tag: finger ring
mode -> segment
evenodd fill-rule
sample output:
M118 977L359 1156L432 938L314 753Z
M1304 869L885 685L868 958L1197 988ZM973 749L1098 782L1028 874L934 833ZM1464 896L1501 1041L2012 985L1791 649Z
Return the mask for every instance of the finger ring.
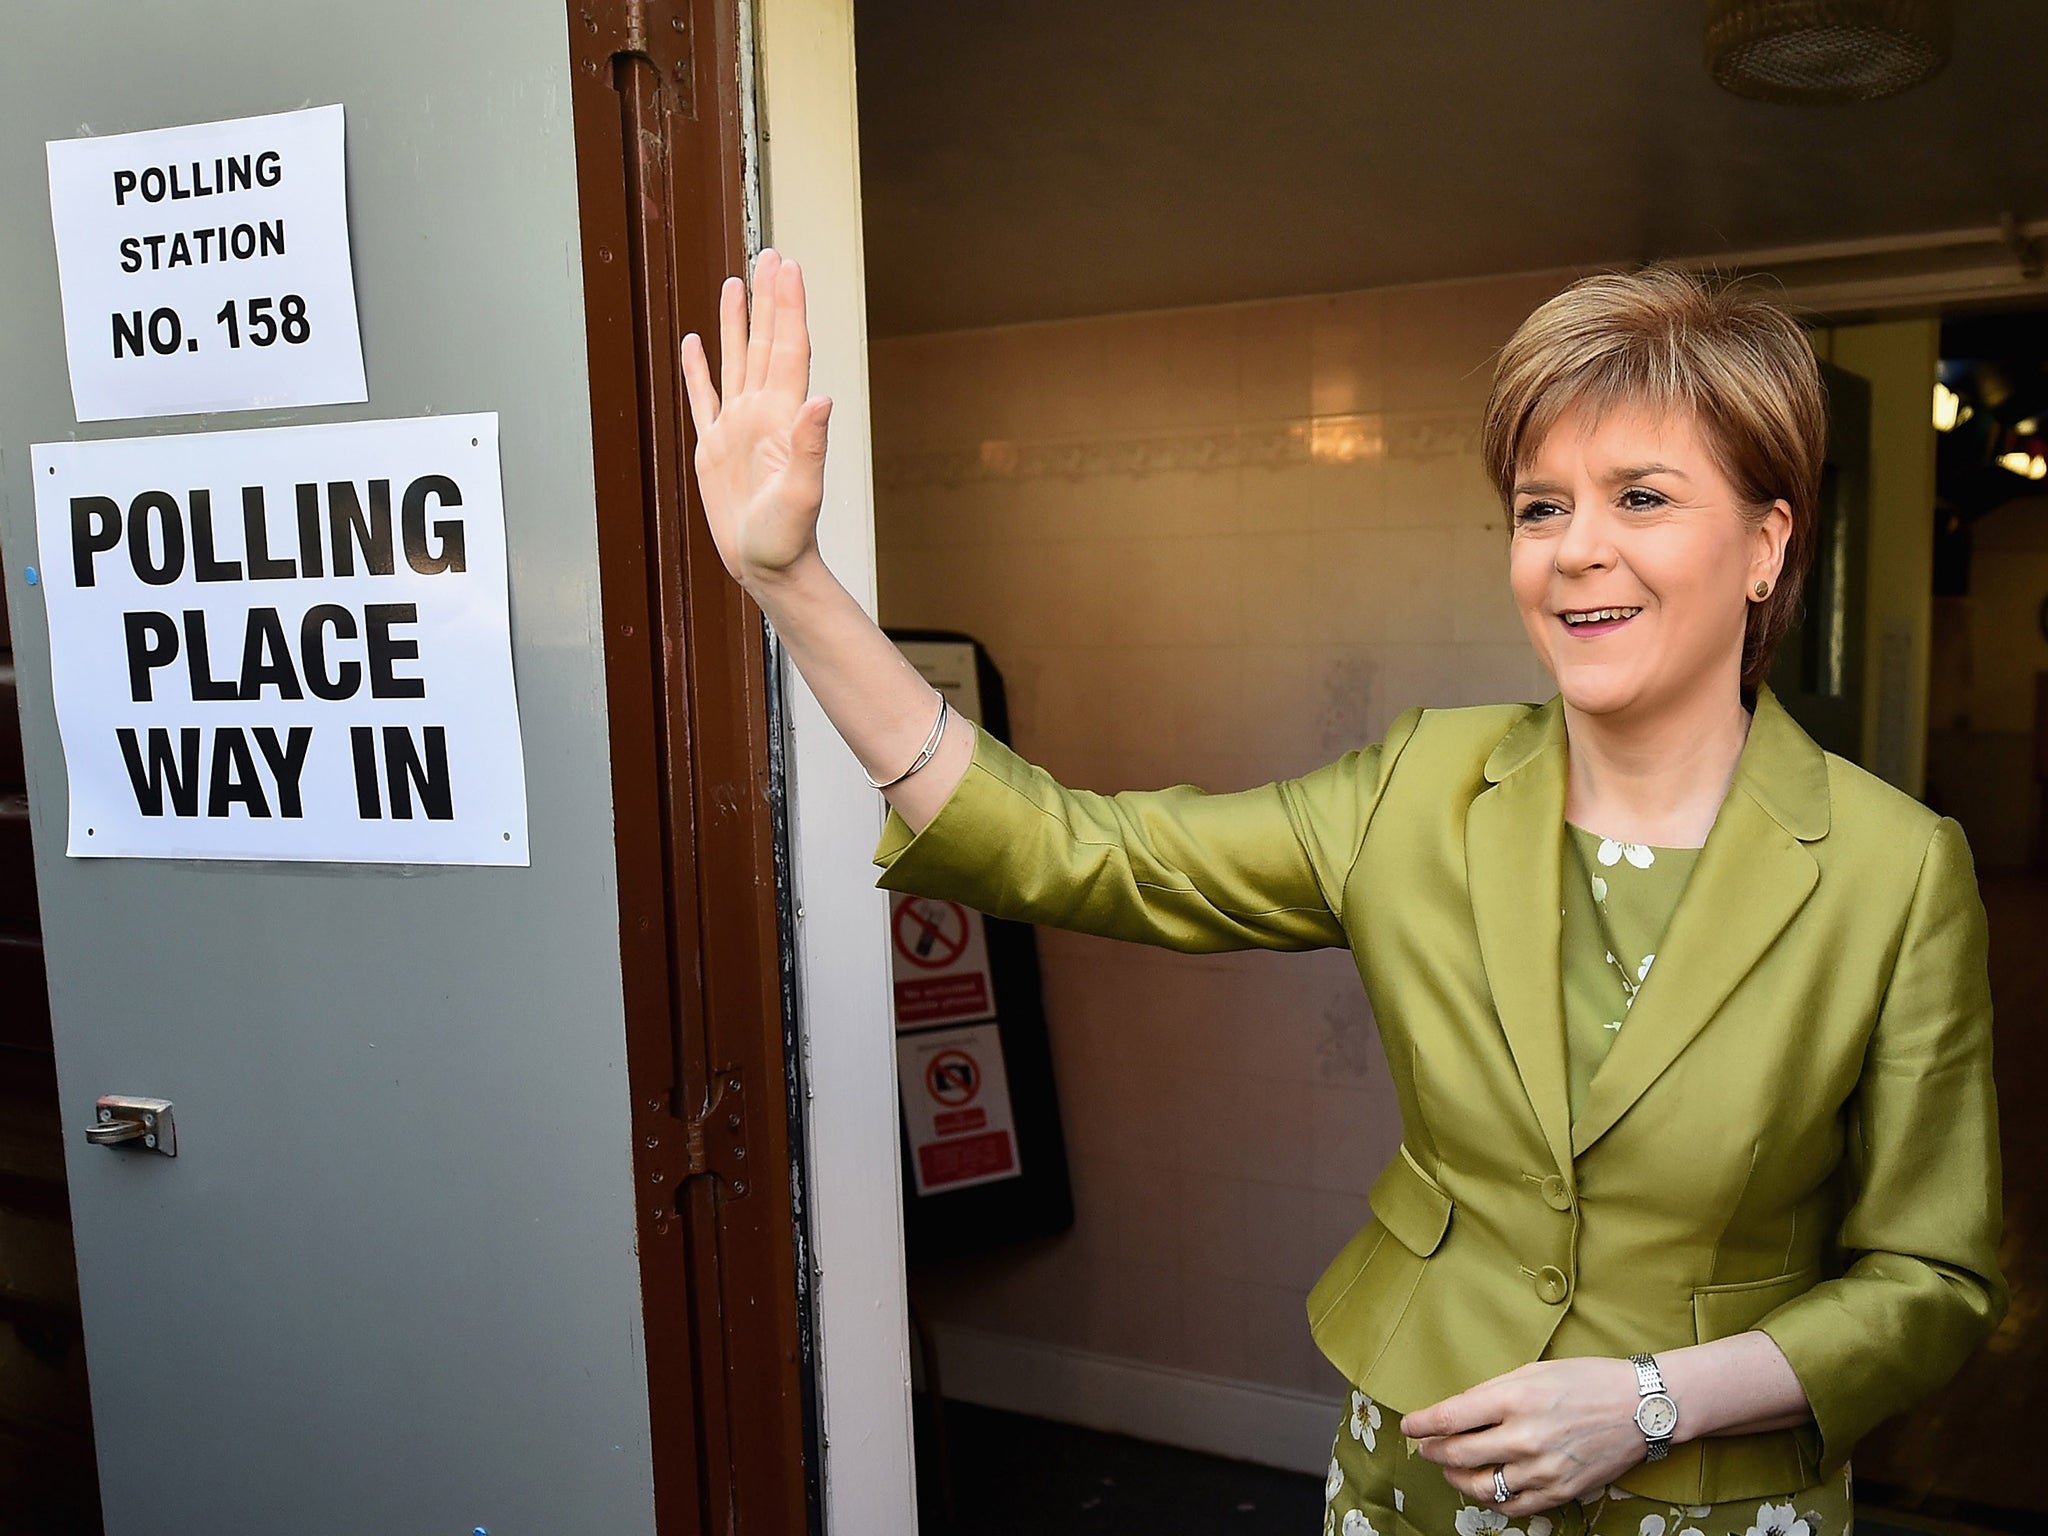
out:
M1512 1492L1509 1488L1505 1479L1504 1466L1497 1467L1493 1475L1496 1504L1505 1504L1512 1496Z

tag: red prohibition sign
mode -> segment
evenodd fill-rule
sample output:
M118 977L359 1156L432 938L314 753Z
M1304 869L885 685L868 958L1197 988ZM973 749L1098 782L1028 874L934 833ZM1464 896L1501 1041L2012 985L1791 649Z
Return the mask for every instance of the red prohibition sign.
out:
M980 1076L977 1064L972 1056L962 1050L948 1049L935 1054L927 1065L925 1076L928 1092L941 1104L956 1108L969 1103L977 1096L980 1085Z
M949 901L908 897L897 906L893 924L894 940L899 951L910 963L924 968L943 969L959 959L968 944L969 920L963 907Z

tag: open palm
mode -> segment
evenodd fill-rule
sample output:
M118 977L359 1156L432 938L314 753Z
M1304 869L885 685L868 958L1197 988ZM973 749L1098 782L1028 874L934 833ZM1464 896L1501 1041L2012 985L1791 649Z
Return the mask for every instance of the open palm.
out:
M693 332L683 339L682 367L697 438L695 467L710 530L727 570L743 584L774 577L814 551L822 496L829 397L807 398L810 357L803 279L798 264L764 248L754 267L752 315L749 320L746 285L738 276L727 278L720 295L722 387L714 387L701 338Z

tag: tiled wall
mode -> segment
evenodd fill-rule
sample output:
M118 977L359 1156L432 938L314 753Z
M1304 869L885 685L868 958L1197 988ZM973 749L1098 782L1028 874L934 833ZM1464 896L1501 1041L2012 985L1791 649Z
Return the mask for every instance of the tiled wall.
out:
M1493 352L1564 274L884 340L871 353L882 618L890 625L964 629L987 644L1009 687L1014 746L1073 786L1110 790L1187 781L1224 791L1303 771L1377 737L1405 706L1548 697L1554 689L1529 650L1507 592L1503 515L1477 464L1477 432ZM1348 954L1185 956L1048 931L1040 949L1079 1212L1073 1234L919 1274L913 1291L927 1318L1275 1387L1335 1393L1342 1385L1308 1339L1304 1294L1323 1264L1367 1217L1364 1193L1400 1136L1371 1017Z

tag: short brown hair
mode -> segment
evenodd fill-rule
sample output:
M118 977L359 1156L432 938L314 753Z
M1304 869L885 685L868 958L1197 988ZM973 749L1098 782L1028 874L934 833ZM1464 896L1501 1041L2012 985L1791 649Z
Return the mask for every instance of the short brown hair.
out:
M1746 515L1758 518L1780 498L1791 508L1792 524L1781 573L1770 595L1749 609L1742 659L1742 685L1752 690L1767 676L1778 643L1796 622L1800 593L1813 554L1826 427L1826 399L1817 361L1804 331L1784 310L1736 282L1652 266L1630 273L1604 273L1580 279L1533 311L1499 354L1483 426L1482 451L1486 468L1511 516L1513 484L1526 456L1568 409L1582 404L1597 414L1615 405L1691 411Z

